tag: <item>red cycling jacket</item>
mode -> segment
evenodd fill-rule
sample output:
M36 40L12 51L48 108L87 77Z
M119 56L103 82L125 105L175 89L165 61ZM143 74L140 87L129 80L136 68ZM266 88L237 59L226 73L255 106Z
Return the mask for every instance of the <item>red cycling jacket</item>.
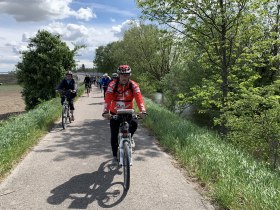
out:
M108 88L105 95L105 99L104 112L109 112L113 114L116 114L118 109L133 109L133 100L135 99L140 112L146 112L146 111L143 98L138 84L134 81L130 79L128 84L124 85L118 83L118 87L116 88L115 89L116 83L115 81L111 81L108 86Z

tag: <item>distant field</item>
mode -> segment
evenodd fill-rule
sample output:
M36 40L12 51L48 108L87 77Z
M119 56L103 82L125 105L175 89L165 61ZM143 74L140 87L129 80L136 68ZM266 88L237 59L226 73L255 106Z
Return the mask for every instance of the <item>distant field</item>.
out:
M25 106L24 101L21 96L21 92L22 88L18 85L0 85L0 120L3 119L4 119L13 114L20 113L18 112L22 112L25 110Z
M17 85L0 85L0 93L2 93L2 91L7 91L7 92L11 91L15 91L20 92L22 90L21 86Z

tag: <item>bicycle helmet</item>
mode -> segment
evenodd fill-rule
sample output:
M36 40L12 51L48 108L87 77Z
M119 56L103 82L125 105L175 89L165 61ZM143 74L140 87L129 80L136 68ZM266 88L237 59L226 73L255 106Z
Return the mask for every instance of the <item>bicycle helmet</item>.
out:
M66 75L73 75L72 71L68 71L67 70Z
M115 78L113 79L118 78L118 74L117 73L113 73L112 76L112 78Z
M118 68L117 73L120 74L131 74L131 68L127 65L120 65Z

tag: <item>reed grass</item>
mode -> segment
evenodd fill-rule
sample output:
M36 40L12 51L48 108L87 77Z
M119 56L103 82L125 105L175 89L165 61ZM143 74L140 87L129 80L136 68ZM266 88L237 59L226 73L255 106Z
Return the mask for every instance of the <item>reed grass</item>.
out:
M209 195L222 209L244 209L248 210L265 209L269 210L274 209L280 209L280 184L279 173L270 169L265 165L256 161L249 156L239 151L231 145L221 140L217 134L204 128L199 127L192 123L179 117L179 116L148 100L146 100L149 115L144 120L144 124L153 131L163 146L178 159L182 166L186 168L190 175L197 177L202 186L206 186Z

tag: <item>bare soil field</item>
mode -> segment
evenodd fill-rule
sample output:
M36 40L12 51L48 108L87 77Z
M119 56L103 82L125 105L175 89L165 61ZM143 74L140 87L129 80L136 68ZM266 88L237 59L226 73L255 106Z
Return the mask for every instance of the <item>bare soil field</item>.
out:
M24 101L21 96L21 90L22 88L18 85L1 85L0 88L0 120L6 119L7 118L12 115L19 113L21 113L25 111L25 105Z

